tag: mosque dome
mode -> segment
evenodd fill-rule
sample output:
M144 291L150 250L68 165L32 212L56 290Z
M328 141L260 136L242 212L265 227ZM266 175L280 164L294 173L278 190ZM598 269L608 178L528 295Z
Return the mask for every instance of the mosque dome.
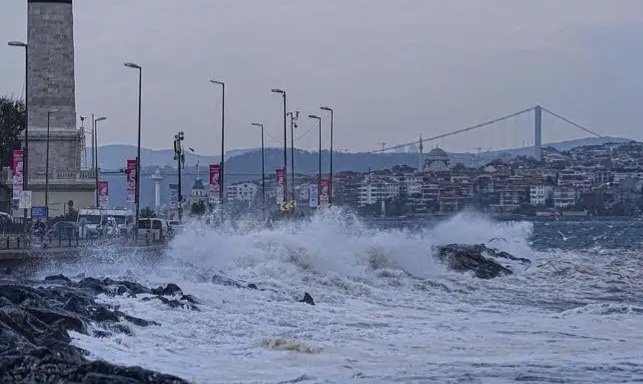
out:
M440 148L434 148L425 156L425 170L430 171L443 171L448 170L449 156L445 151Z

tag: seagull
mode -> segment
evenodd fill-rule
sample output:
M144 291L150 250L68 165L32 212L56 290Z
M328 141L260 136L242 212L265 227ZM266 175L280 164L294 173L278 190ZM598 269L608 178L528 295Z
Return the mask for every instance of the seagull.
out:
M563 241L566 241L574 238L577 236L572 236L568 237L559 230L558 232L561 236Z
M508 241L504 238L500 237L494 237L489 240L486 242L490 243L494 241L502 241L506 242Z

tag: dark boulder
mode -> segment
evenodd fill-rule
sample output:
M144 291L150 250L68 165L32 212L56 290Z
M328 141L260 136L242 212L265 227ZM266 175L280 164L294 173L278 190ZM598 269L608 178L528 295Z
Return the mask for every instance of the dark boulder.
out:
M148 288L133 283L87 278L76 284L60 274L44 280L45 287L0 283L0 383L97 383L114 384L118 383L151 384L187 383L181 379L136 367L122 367L105 362L89 362L86 358L88 352L72 345L68 330L87 334L90 321L102 329L91 330L94 337L109 337L114 333L131 334L131 328L120 321L124 320L136 326L146 326L158 323L130 316L108 306L94 301L97 294L141 293L150 292Z
M58 275L48 276L44 278L44 281L49 282L59 283L63 283L67 284L71 283L71 280L65 276L61 274Z
M166 287L160 287L151 290L151 293L155 295L171 296L178 295L182 296L183 294L182 290L176 285L171 283L166 285Z
M530 263L530 260L513 256L508 253L489 248L482 244L470 245L452 244L438 247L438 258L446 264L448 268L457 272L473 272L474 276L484 279L490 279L500 276L509 275L514 272L506 266L499 263L496 259L504 259L524 264Z
M305 303L311 305L315 305L314 301L312 297L309 293L305 292L304 295L303 299L298 302L300 302Z

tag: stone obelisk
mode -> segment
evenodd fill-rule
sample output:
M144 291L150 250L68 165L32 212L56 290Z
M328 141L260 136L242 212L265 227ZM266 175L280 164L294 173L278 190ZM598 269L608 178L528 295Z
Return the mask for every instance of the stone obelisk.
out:
M76 125L73 22L73 7L72 0L28 0L28 87L29 123L28 180L34 206L43 206L45 201L46 169L47 123L49 114L49 148L48 197L50 217L61 215L68 209L69 201L73 202L74 210L93 205L95 186L93 179L93 170L81 170L81 152L84 145L81 132Z

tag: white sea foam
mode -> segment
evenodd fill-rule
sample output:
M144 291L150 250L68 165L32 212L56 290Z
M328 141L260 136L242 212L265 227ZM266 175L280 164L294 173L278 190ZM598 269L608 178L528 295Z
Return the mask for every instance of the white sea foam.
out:
M643 364L643 316L635 311L600 305L593 307L589 296L605 287L600 276L592 275L600 266L572 253L552 255L535 252L528 246L533 227L528 223L498 223L468 212L445 222L415 231L370 228L354 217L341 211L331 211L307 221L275 224L272 228L256 228L240 223L213 230L194 223L172 242L167 258L153 269L124 261L117 266L88 266L84 273L125 275L149 286L173 282L200 300L200 312L172 309L155 300L144 302L138 298L100 297L126 313L160 322L159 327L133 327L133 336L118 335L100 339L73 333L74 343L90 351L92 356L123 364L134 364L176 375L199 383L258 382L412 382L486 379L493 382L513 382L517 377L536 382L564 377L583 382L605 382L605 377L635 379L641 372L627 366ZM535 261L531 268L512 276L486 281L448 271L432 255L433 246L450 243L483 243ZM215 274L257 285L260 291L213 284L209 279ZM574 266L571 276L584 279L570 281L560 269L565 268L558 257L569 258ZM315 298L315 307L298 302L306 291ZM594 366L604 366L604 371L591 370ZM622 284L633 284L633 275Z

